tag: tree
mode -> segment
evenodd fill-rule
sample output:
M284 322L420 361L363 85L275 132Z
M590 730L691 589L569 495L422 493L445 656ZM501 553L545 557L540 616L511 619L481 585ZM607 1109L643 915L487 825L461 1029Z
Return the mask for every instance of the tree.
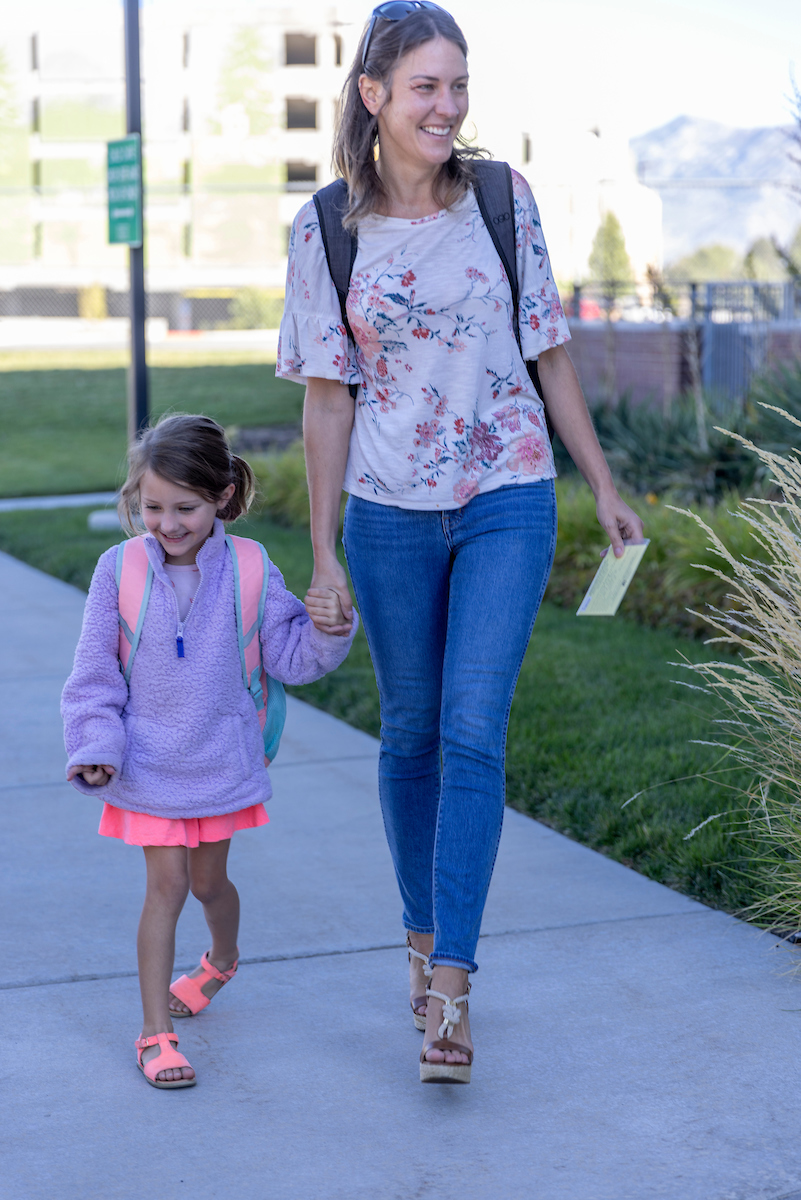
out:
M218 95L219 109L240 106L248 118L250 133L256 135L267 133L272 123L270 108L273 99L267 85L272 63L263 48L259 29L254 26L241 26L234 34L228 48L220 76Z
M604 291L613 299L625 286L634 282L634 271L627 251L621 225L615 214L609 210L603 218L595 235L589 258L589 266L592 277L604 285Z
M701 282L734 280L742 278L743 266L741 257L733 247L720 243L716 243L700 247L691 254L669 265L666 269L666 277L673 282Z
M755 240L746 253L743 265L746 278L759 281L782 281L786 278L787 272L785 261L787 254L780 254L775 247L774 239L762 237Z

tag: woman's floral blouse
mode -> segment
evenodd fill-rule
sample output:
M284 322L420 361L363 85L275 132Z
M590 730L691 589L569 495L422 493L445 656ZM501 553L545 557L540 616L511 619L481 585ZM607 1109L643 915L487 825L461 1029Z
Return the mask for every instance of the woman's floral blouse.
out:
M344 486L348 492L373 501L407 508L452 509L464 505L474 495L506 485L549 479L556 474L543 411L516 343L511 320L511 289L471 192L458 206L418 220L372 216L361 223L347 309L356 348L347 337L327 265L314 203L310 201L295 218L290 241L285 310L279 338L277 375L300 380L316 377L360 385ZM513 171L523 356L529 360L570 337L553 278L534 198L524 178Z

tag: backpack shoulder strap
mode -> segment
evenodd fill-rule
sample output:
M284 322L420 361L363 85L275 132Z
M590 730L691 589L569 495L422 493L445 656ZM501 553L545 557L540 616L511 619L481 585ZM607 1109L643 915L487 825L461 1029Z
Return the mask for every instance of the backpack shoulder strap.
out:
M319 221L328 266L339 300L342 318L349 336L353 339L347 315L346 304L352 271L358 247L357 238L344 228L343 219L347 197L347 186L344 180L338 179L315 193L313 198Z
M226 542L230 552L234 571L236 618L240 658L244 684L255 704L263 737L266 765L273 760L277 752L286 717L286 700L283 685L266 674L263 664L260 637L269 582L269 559L263 546L258 541L233 535L226 535Z
M128 539L117 547L116 574L118 593L119 631L119 657L125 680L129 682L134 659L140 638L153 580L153 570L142 536Z
M352 272L358 248L358 238L344 228L343 219L347 198L347 186L344 180L338 179L315 193L313 198L318 217L328 268L338 296L342 321L349 338L355 347L356 343L348 318L346 305ZM356 397L358 390L356 385L350 384L351 397Z
M522 350L519 322L520 285L517 270L514 192L511 168L508 163L489 160L476 160L472 164L476 179L474 190L481 215L506 273L512 293L512 314L513 328L518 347ZM539 398L543 398L536 361L526 361L527 370ZM553 431L546 407L546 419L549 435L553 438Z
M251 690L254 679L258 679L261 667L261 653L259 632L263 618L269 579L269 560L263 546L254 540L227 534L226 541L231 553L235 579L235 599L240 656L245 686Z
M517 277L513 182L509 163L486 160L477 160L472 164L477 182L475 189L476 198L482 217L506 272L512 292L515 330L519 342L517 330L517 317L519 301L519 282Z

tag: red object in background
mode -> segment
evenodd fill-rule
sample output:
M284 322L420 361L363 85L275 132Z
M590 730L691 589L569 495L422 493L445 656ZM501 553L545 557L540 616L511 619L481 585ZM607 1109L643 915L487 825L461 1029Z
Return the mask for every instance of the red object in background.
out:
M603 312L599 304L595 301L581 296L579 304L579 319L584 320L599 320L603 317ZM574 307L574 299L572 296L564 303L564 309L565 315L569 318L575 316Z

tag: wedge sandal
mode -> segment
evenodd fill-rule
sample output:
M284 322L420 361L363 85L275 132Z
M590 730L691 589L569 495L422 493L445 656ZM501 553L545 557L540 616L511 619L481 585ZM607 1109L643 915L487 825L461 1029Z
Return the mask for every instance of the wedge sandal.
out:
M412 957L422 961L424 974L429 981L433 973L428 956L414 949L411 943L409 931L406 933L406 945L408 949L408 959L411 964ZM414 1024L418 1031L425 1031L426 1017L416 1011L427 1002L426 994L412 998L410 1002Z
M473 1053L467 1046L451 1040L452 1034L461 1019L459 1004L467 1006L468 994L452 999L444 994L427 988L426 997L435 997L443 1001L443 1019L438 1031L438 1038L423 1045L420 1057L420 1082L427 1083L467 1084L470 1082ZM430 1050L450 1051L464 1054L468 1059L467 1063L429 1062L425 1057Z
M185 974L170 985L170 993L190 1009L189 1013L177 1011L170 1007L170 1015L174 1018L182 1018L195 1015L207 1007L213 997L208 997L201 989L209 980L216 979L223 986L231 980L237 972L238 957L229 969L221 972L209 962L208 953L203 954L200 965L204 973L196 977L191 977Z
M163 1032L151 1036L137 1039L135 1045L137 1052L137 1064L150 1085L158 1089L175 1089L195 1086L197 1081L196 1076L190 1079L182 1078L178 1080L159 1080L155 1077L161 1072L170 1069L177 1069L192 1066L184 1056L176 1051L179 1040L175 1033ZM160 1048L160 1054L143 1064L142 1051L157 1044Z

